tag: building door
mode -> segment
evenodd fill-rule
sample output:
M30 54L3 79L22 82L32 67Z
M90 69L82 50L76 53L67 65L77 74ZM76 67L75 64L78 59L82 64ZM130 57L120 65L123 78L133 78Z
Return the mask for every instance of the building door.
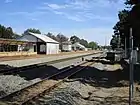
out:
M46 51L46 45L42 44L40 46L40 51L41 53L45 53Z
M37 42L37 54L46 54L46 43L42 42Z
M34 52L37 52L37 47L38 46L34 45Z

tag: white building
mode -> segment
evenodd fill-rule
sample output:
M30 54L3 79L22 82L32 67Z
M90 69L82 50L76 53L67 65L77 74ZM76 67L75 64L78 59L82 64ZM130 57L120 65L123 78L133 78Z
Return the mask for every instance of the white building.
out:
M29 32L30 33L28 33L24 35L20 38L18 40L22 41L35 42L36 44L28 46L24 46L24 49L22 46L22 50L24 50L25 47L26 49L26 50L30 51L37 52L37 54L58 54L59 52L59 42L58 42L43 34L37 34Z
M73 44L72 47L73 50L80 50L87 51L87 48L78 42L77 42Z
M62 43L62 51L66 51L67 52L68 51L69 53L72 49L72 43L70 41L66 41Z

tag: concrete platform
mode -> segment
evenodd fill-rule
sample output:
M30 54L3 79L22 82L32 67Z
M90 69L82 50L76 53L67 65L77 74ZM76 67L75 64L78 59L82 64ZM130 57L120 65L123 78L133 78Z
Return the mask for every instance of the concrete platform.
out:
M78 51L74 52L76 51L68 52L59 52L59 54L48 54L50 55L43 54L39 54L35 55L37 54L27 55L22 54L24 55L19 55L13 56L15 55L11 56L0 56L0 62L6 61L19 60L29 59L36 58L43 58L49 56L58 56L65 55L78 54L84 53L97 52L96 50L91 50L93 51ZM15 52L9 52L11 54ZM23 51L22 53L24 53ZM26 53L27 53L27 52L26 51Z
M0 65L7 65L15 67L19 67L31 65L41 63L54 61L58 60L65 59L73 57L83 56L92 54L100 52L98 51L93 51L95 52L91 52L79 53L75 54L63 55L59 55L49 56L45 56L42 58L34 58L30 59L18 60L6 61L0 62Z

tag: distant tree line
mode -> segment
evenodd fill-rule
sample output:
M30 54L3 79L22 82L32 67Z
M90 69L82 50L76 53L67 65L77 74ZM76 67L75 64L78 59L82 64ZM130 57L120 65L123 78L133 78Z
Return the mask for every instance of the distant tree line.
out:
M84 39L81 39L75 35L71 36L70 39L64 35L60 33L56 35L55 35L50 32L49 32L46 34L45 35L59 42L60 46L60 49L62 49L62 43L66 41L71 41L72 43L73 44L77 42L78 42L88 48L96 49L98 48L98 44L97 43L93 41L88 43L88 41ZM0 38L11 39L16 39L20 37L21 37L21 36L13 32L13 29L10 27L5 27L1 25L0 26ZM29 32L40 34L41 34L41 31L38 29L32 28L28 28L30 29L27 29L24 31L22 35L27 34Z
M29 32L40 34L41 34L41 31L38 29L32 28L28 28L30 29L25 30L23 34L27 34Z
M84 39L80 39L80 38L74 35L75 36L71 36L69 42L70 40L73 45L74 43L78 42L88 48L97 49L98 47L98 43L97 43L93 41L88 43L88 41ZM60 34L56 35L56 36L49 32L47 35L49 37L59 42L60 44L60 48L63 46L61 46L63 42L68 41L69 38L68 38L62 34L58 33Z
M13 32L12 28L10 27L6 27L2 25L0 25L0 38L10 39L14 39L19 37L19 35Z
M126 45L128 49L129 47L129 39L130 33L130 29L131 27L133 31L132 35L133 33L134 43L134 47L140 47L140 40L139 42L140 38L140 0L126 0L124 4L125 4L127 8L123 9L125 10L119 11L118 16L119 20L115 25L113 28L114 30L114 34L110 44L113 48L117 47L121 47L124 48L125 44L125 37L126 39ZM119 43L120 41L120 45Z

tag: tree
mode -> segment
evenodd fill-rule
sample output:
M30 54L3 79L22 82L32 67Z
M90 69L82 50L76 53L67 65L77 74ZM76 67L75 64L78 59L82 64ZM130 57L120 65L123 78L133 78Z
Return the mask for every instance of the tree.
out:
M60 33L56 36L56 40L59 42L59 46L62 51L62 43L69 40L68 39L68 38L62 34Z
M80 44L85 45L83 46L88 47L88 44L87 40L84 39L80 39Z
M57 41L61 43L63 42L68 41L68 38L62 34L60 32L56 37Z
M80 42L80 38L78 38L78 37L74 35L75 36L71 36L70 39L70 40L72 43L73 44L77 42Z
M11 40L14 36L14 35L13 31L11 27L7 27L6 29L6 33L9 37Z
M24 34L27 34L29 32L40 34L41 34L40 30L38 30L40 29L30 28L26 30L25 29Z
M56 36L49 32L45 35L47 36L57 41L57 40Z
M127 41L126 45L127 49L129 47L129 43L130 27L134 30L133 31L134 47L140 47L140 34L139 36L140 32L140 0L126 0L125 4L130 6L131 7L127 10L125 9L119 12L118 16L119 18L119 20L113 29L114 29L114 33L116 36L116 32L119 36L120 35L122 47L124 48L125 42L125 37L126 39L126 43Z
M45 35L51 38L53 34L49 32Z
M13 38L16 39L20 38L22 36L16 33L14 33Z
M88 47L88 41L84 39L80 39L80 38L74 35L75 36L71 36L70 40L72 43L73 44L77 42L78 42L86 47Z
M0 38L13 39L14 38L14 34L12 28L11 27L7 27L7 28L4 26L0 25Z
M119 20L113 28L114 30L114 36L115 34L117 38L118 37L120 36L120 44L124 49L125 42L125 38L127 38L127 40L129 39L129 30L130 26L129 17L129 11L124 9L125 10L119 11L118 18L119 16ZM129 42L128 44L129 41L128 40L127 42L127 46L129 46ZM119 38L118 39L119 41Z
M136 5L136 4L140 3L140 1L138 0L126 0L125 4L128 5Z
M89 43L88 46L90 48L91 48L93 49L91 50L96 49L98 48L98 44L95 42L93 41Z
M125 3L125 5L133 5L132 1L130 0L126 0Z
M116 48L118 48L118 37L115 35L113 35L111 40L110 44L113 50Z
M140 47L140 40L139 42L140 38L140 3L139 3L137 4L136 4L133 6L131 11L130 12L130 24L133 30L133 35L134 43L134 47Z

